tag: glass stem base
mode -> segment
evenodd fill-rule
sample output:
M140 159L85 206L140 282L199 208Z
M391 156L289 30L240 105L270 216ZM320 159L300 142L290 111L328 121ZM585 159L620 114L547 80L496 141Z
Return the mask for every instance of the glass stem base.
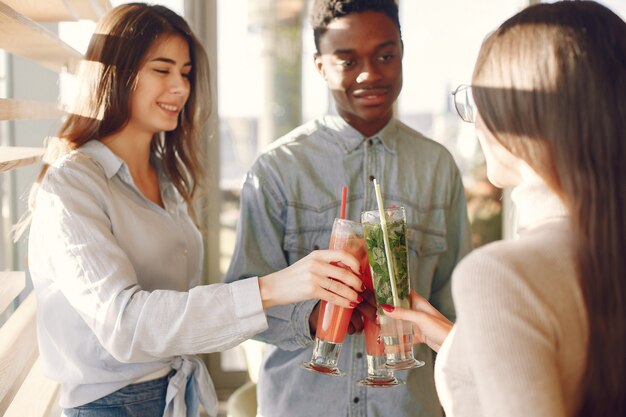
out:
M386 367L386 356L375 356L367 355L368 369L368 373L366 378L357 381L357 385L374 388L389 388L404 384L406 382L395 377L393 371Z
M405 337L385 336L384 337L386 360L386 368L394 370L403 370L415 368L423 366L425 363L414 358L411 340L410 338L408 343L406 343Z
M321 340L316 338L312 357L309 362L302 364L302 367L307 370L321 373L329 375L343 376L344 374L337 366L338 361L342 346L342 343L335 343Z

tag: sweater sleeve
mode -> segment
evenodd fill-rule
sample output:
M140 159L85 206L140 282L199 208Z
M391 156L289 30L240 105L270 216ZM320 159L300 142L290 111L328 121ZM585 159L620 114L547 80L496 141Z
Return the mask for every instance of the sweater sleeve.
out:
M465 355L463 359L470 367L481 408L485 417L557 417L566 415L556 359L557 345L551 314L532 280L522 276L522 269L513 262L506 262L507 256L485 256L483 251L477 251L468 256L459 266L453 279L453 294L457 310L456 336Z

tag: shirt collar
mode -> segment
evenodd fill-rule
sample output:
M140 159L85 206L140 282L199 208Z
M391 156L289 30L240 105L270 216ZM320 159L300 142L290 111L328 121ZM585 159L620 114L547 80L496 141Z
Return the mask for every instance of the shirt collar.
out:
M81 152L92 158L101 165L108 179L110 179L119 173L122 179L129 183L135 185L123 159L118 156L108 147L99 140L90 140L79 148ZM160 185L163 197L177 198L175 188L173 184L163 170L161 163L158 159L153 158L153 162L156 167L159 174Z
M345 120L339 116L332 115L328 115L323 118L324 128L329 132L331 137L337 145L343 149L346 153L350 153L355 150L368 139L379 140L390 153L395 153L396 147L396 140L398 128L398 122L393 118L377 133L369 137L365 136L350 125Z
M91 140L82 145L79 149L80 151L97 161L103 168L108 179L110 179L117 173L124 163L125 162L109 148L100 141L98 140Z

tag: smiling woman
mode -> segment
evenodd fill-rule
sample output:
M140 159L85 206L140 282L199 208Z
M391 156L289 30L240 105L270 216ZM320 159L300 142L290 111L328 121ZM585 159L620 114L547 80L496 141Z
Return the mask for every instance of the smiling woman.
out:
M178 123L178 117L190 93L190 86L189 79L192 68L188 44L185 39L177 35L160 37L148 52L144 63L138 73L137 80L131 101L131 111L132 117L125 129L134 128L132 121L146 120L137 124L136 129L145 129L145 133L151 136L157 132L174 130ZM150 127L141 125L148 124L148 120L153 120L158 126ZM158 109L162 112L154 112Z
M149 155L136 153L138 144L143 143L144 152L149 152L151 143L157 133L176 131L182 111L190 95L190 80L192 67L188 43L181 35L161 35L149 49L137 75L130 99L130 116L126 124L119 130L99 140L127 162L130 174L138 189L152 202L163 207L156 169L150 161Z
M196 354L225 350L267 328L264 309L318 297L345 307L356 305L362 284L355 273L360 267L354 256L338 251L319 251L284 270L230 285L199 285L203 263L203 237L194 222L193 203L203 178L198 134L209 115L210 102L207 54L183 18L163 6L134 3L113 8L99 23L85 55L86 63L78 74L83 94L59 131L59 139L49 145L42 174L32 190L29 248L29 267L37 297L39 350L48 376L61 385L60 402L66 416L127 416L136 415L197 416L200 403L211 417L217 414L217 397L205 365ZM329 291L330 276L338 281ZM331 265L338 261L353 270Z

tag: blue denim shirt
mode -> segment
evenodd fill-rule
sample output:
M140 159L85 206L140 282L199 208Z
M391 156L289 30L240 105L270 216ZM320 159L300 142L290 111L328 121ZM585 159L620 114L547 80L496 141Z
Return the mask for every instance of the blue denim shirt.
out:
M328 248L333 219L339 216L342 185L349 186L346 218L359 221L361 212L377 208L371 176L380 182L385 205L405 206L407 217L411 287L425 297L448 318L455 319L449 279L455 266L472 247L463 186L459 172L449 152L440 145L393 119L376 135L366 138L338 116L325 116L301 126L272 144L257 160L245 178L241 194L241 213L238 225L236 249L226 279L230 282L246 277L264 275L288 266L316 249ZM268 329L256 338L269 343L259 380L258 397L261 415L266 417L285 416L324 416L331 417L360 416L442 416L433 381L433 352L424 345L416 347L416 356L426 362L425 366L414 370L397 372L397 376L407 381L406 385L390 389L375 389L360 387L355 382L366 375L367 366L362 335L347 336L341 353L340 366L347 376L340 378L307 372L298 366L311 358L313 340L309 327L309 317L316 300L268 309Z

